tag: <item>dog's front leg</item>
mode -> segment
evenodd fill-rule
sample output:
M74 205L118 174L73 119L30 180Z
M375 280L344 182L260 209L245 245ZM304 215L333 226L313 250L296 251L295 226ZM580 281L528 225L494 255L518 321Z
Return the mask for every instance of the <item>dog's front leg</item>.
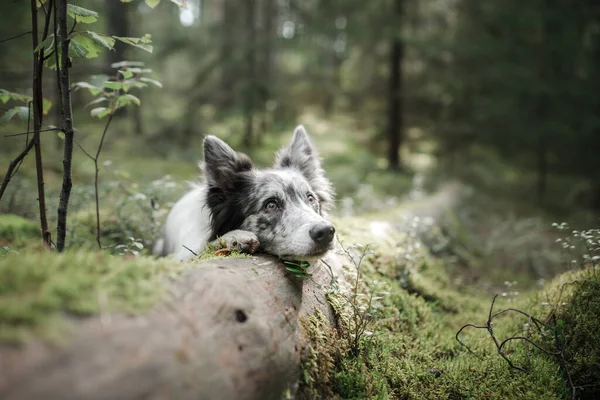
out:
M259 249L259 241L256 235L252 232L241 230L235 230L229 232L213 241L212 244L220 248L217 252L236 250L243 253L253 254Z

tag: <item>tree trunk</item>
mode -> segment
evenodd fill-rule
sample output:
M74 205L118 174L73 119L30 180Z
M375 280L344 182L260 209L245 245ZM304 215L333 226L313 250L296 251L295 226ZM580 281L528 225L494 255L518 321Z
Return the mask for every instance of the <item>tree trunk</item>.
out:
M404 55L404 47L401 39L396 35L392 41L390 55L390 82L388 118L388 165L390 169L397 170L401 168L401 161L399 156L399 152L403 137L403 106L402 83L402 63ZM403 0L395 0L395 15L400 27L402 26L403 4Z
M109 0L105 0L105 4L107 27L107 31L116 36L127 37L131 36L129 18L130 3L124 3L120 1ZM126 44L119 41L115 41L114 50L105 52L106 56L106 72L110 77L115 73L114 68L111 67L112 64L125 60L125 52L127 48Z
M246 53L246 80L244 90L244 110L246 121L245 131L243 139L244 146L248 149L254 146L254 116L256 104L256 29L255 25L256 17L256 4L255 0L246 0L246 32L247 36Z
M33 138L35 155L38 190L38 199L43 246L47 249L51 249L51 237L47 222L44 181L43 164L40 133L43 122L43 67L44 47L36 53L35 51L38 46L38 24L36 0L31 0L32 34L32 43L34 55L33 60L33 98L30 110L33 108ZM46 39L48 34L52 10L49 9L46 15L44 30L42 36L42 41ZM52 0L48 7L52 7Z
M237 28L236 27L238 19L237 17L235 0L222 0L223 11L223 15L221 36L222 40L221 51L221 60L222 64L221 77L221 108L227 108L232 107L234 103L235 93L234 93L236 78L236 70L234 56L234 51Z
M548 167L547 156L548 151L547 148L547 144L545 136L541 133L538 133L537 154L537 201L539 205L543 204L545 196L547 184Z
M66 234L67 216L72 184L71 171L72 173L72 159L74 139L74 135L71 94L70 85L70 70L71 64L68 53L70 40L69 38L67 8L67 0L57 0L58 5L55 11L58 17L58 27L60 38L62 42L61 53L61 64L56 67L60 68L59 75L59 85L62 98L61 104L62 108L62 128L65 136L63 158L63 177L61 190L59 199L57 229L57 251L64 251Z
M275 0L263 0L263 14L262 49L261 66L258 72L260 75L259 99L262 118L261 117L260 130L257 134L255 141L257 145L261 143L261 136L269 130L269 111L267 104L273 94L271 86L274 63L273 64L274 45L277 34L275 30L275 20L277 16L277 6Z
M105 315L84 320L73 319L69 330L76 333L65 346L53 346L33 341L24 347L0 346L0 398L16 400L55 399L115 400L124 399L239 399L280 399L283 391L293 386L300 376L300 362L308 353L304 319L318 312L333 329L336 318L322 290L317 285L328 286L332 277L330 269L321 263L312 266L313 279L299 279L285 269L283 263L271 257L261 256L250 259L227 259L204 261L201 268L190 268L180 276L172 286L170 298L147 316ZM340 259L331 252L325 259L343 285L343 267Z

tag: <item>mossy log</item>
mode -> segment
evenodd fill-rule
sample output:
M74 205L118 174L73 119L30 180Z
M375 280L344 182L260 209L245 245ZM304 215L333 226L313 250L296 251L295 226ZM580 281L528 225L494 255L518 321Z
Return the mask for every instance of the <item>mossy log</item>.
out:
M341 257L331 252L325 257L331 269L320 262L310 267L313 279L301 279L286 270L282 262L270 257L232 258L203 261L200 268L189 268L172 283L172 295L145 316L103 315L82 319L67 317L70 335L59 345L50 345L42 341L31 341L19 347L4 345L0 347L0 399L64 399L277 399L298 380L300 365L307 342L301 328L301 318L320 311L334 327L334 313L318 285L328 285L334 273L338 280L343 280Z

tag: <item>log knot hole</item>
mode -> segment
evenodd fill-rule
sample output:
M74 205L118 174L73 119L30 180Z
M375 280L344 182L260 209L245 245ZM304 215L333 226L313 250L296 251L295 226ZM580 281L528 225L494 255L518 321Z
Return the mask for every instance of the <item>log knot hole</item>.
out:
M235 311L235 315L236 321L242 323L246 322L248 318L246 314L243 310L239 309L236 309Z

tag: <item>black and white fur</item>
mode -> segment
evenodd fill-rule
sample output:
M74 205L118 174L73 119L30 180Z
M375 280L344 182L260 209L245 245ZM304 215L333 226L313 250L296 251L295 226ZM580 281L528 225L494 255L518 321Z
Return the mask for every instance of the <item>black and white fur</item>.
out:
M332 185L325 176L316 150L303 127L299 125L295 130L291 142L278 151L273 168L264 170L257 169L246 155L235 151L223 141L214 136L207 136L204 142L204 161L201 165L205 182L196 186L175 204L166 221L164 238L154 251L158 254L164 255L175 254L178 259L184 260L203 251L207 243L218 239L229 247L234 247L250 254L259 250L287 260L309 260L318 258L333 246L334 226L327 220L326 211L331 208L334 196Z

